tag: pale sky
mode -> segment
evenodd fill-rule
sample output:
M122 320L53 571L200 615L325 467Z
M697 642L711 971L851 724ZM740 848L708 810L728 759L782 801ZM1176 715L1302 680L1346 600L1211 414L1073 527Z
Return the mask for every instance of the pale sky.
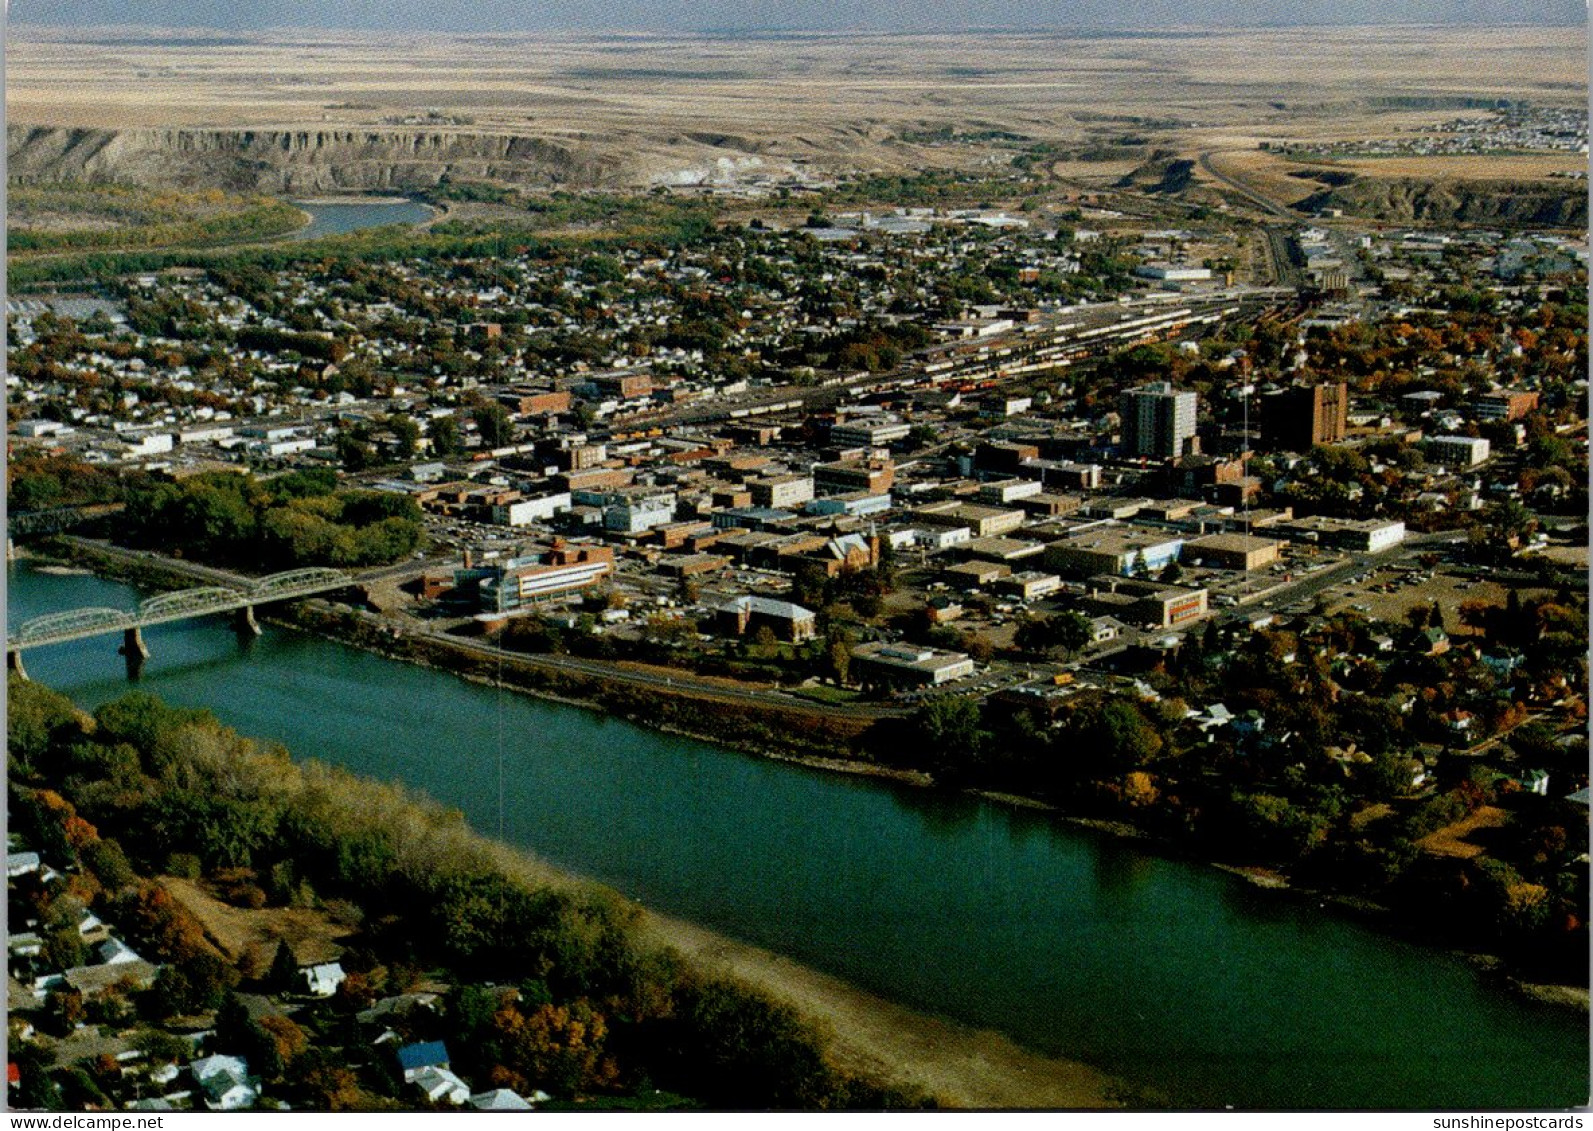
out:
M913 31L992 27L1094 27L1132 30L1191 25L1412 24L1585 24L1589 0L528 0L133 0L17 0L8 6L11 25L127 25L248 30L271 28L338 28L457 32L498 32L564 29L751 31L784 29Z

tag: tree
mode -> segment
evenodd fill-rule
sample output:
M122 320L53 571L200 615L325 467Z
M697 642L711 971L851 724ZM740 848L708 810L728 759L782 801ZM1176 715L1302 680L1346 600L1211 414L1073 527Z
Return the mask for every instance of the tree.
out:
M68 1035L86 1020L87 1013L82 993L75 988L58 986L49 991L46 997L46 1011L60 1034Z
M431 451L433 455L440 459L444 459L456 455L462 450L462 446L458 424L452 417L440 417L431 421L430 428Z
M375 449L369 444L362 441L349 431L338 434L335 445L339 461L345 469L351 473L358 473L374 466L379 462Z
M386 425L396 438L396 456L402 460L408 460L416 454L420 433L419 425L410 417L394 413L387 418Z
M1068 655L1072 655L1089 644L1094 639L1094 627L1090 620L1078 612L1069 610L1059 614L1051 618L1050 629L1053 641Z
M280 941L267 976L268 984L278 992L287 993L299 990L302 982L299 972L299 963L286 939Z
M851 648L844 639L832 639L829 644L825 654L827 667L829 676L837 686L845 686L849 681L850 664L852 657Z
M473 415L484 445L490 448L502 447L510 443L514 435L514 426L506 409L497 403L490 402L479 406L474 410Z

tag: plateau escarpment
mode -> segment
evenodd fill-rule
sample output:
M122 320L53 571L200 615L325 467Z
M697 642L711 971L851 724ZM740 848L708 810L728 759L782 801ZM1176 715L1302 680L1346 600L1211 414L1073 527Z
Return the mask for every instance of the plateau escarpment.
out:
M1437 224L1476 224L1509 228L1526 227L1585 228L1588 217L1588 201L1584 181L1566 180L1560 183L1487 181L1431 181L1408 178L1393 179L1350 177L1341 185L1329 187L1294 206L1304 212L1338 208L1351 215L1400 223Z
M645 173L619 147L507 134L412 130L342 129L307 130L141 129L133 130L8 126L8 177L21 183L114 181L147 186L219 187L231 190L287 195L334 191L419 190L435 186L445 178L573 188L617 187L645 179Z

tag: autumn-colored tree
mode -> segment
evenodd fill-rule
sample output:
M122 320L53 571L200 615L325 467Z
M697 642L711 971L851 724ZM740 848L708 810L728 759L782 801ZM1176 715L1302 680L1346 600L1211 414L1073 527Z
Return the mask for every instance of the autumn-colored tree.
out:
M1159 800L1160 793L1155 784L1155 780L1152 775L1143 771L1135 771L1126 775L1123 782L1123 797L1126 803L1135 807L1143 807L1153 805Z
M258 1025L275 1043L277 1055L284 1066L288 1066L309 1047L309 1040L303 1029L287 1016L279 1015L268 1015L259 1020Z
M86 1007L82 993L74 988L59 986L49 991L46 1001L46 1010L61 1034L69 1034L80 1024L86 1020Z
M153 959L169 962L184 962L198 956L212 954L212 949L206 941L201 924L163 888L153 883L141 883L132 896L118 900L117 917L129 935L144 944Z
M523 1092L539 1087L559 1096L573 1096L612 1085L617 1076L617 1066L602 1050L608 1032L606 1020L583 1000L564 1006L544 1004L526 1015L512 1004L496 1012L491 1023L503 1049L504 1063L494 1067L492 1076L494 1084Z
M305 1106L314 1110L339 1111L359 1110L366 1106L364 1094L359 1087L358 1078L352 1070L342 1065L318 1059L318 1063L307 1065L298 1076L298 1084L305 1098Z

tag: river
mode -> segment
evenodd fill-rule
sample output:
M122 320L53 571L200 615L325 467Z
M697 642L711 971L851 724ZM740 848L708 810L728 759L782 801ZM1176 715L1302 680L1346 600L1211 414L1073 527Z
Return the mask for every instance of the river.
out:
M432 218L433 210L419 202L403 200L399 201L355 201L334 203L296 202L296 207L310 214L312 223L292 233L291 239L301 240L344 234L365 228L394 224L420 224Z
M1046 817L973 798L809 770L646 730L587 711L498 691L273 626L245 649L219 618L152 629L142 687L178 704L206 707L238 730L373 777L404 782L464 811L475 826L570 870L603 880L646 905L789 956L908 1006L1002 1032L1039 1051L1085 1061L1182 1106L1261 1108L1541 1108L1583 1104L1588 1099L1589 1051L1585 1017L1523 1000L1477 977L1461 959L1398 940L1196 863L1168 860ZM114 636L27 652L31 676L91 707L128 690ZM133 590L95 577L48 575L23 562L9 569L10 620L83 605L133 606Z

